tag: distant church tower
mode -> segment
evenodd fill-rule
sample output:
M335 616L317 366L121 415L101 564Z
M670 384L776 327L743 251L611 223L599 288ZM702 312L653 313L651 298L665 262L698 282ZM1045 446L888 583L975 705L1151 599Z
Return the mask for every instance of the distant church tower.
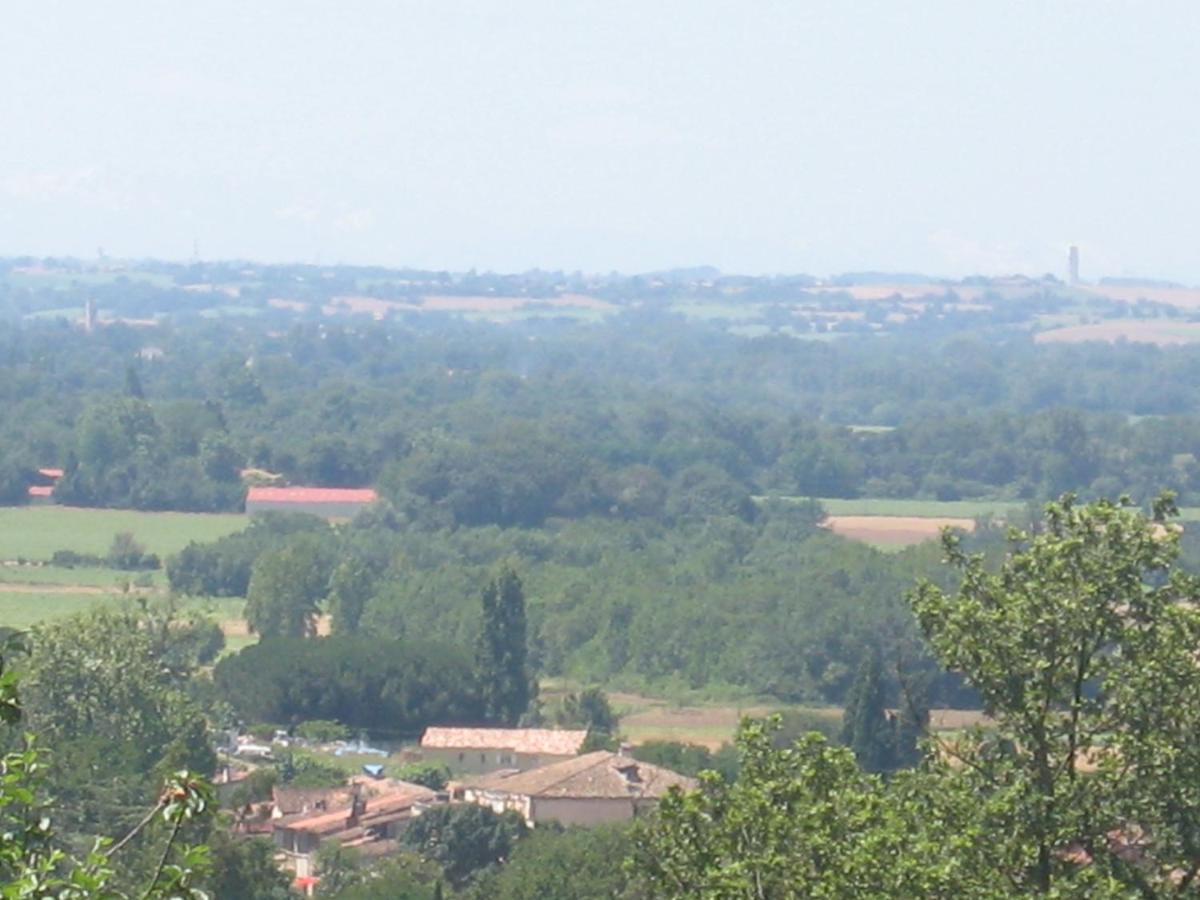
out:
M90 298L85 302L84 313L84 325L85 331L89 333L93 332L96 326L97 316L96 305L94 299Z
M1069 249L1068 263L1069 271L1069 284L1076 285L1080 284L1079 269L1079 250L1077 246L1073 245Z

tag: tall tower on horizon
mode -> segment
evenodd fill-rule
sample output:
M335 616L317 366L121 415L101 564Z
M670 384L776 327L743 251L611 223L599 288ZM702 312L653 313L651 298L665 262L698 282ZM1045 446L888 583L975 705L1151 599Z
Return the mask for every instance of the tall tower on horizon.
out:
M1075 244L1069 247L1068 263L1069 277L1069 284L1076 285L1080 284L1079 269L1079 249Z

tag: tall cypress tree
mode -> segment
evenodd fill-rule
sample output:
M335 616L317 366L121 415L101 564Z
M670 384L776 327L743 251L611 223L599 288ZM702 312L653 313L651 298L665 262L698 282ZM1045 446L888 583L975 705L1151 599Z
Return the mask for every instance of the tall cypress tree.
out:
M523 588L520 579L511 566L504 564L482 592L482 627L476 654L476 666L486 714L489 720L514 726L526 711L536 694L536 684L528 667L527 652L527 628Z
M883 772L895 768L895 722L888 714L885 706L880 653L875 649L870 652L864 660L849 693L843 716L842 741L852 749L862 768L870 772Z

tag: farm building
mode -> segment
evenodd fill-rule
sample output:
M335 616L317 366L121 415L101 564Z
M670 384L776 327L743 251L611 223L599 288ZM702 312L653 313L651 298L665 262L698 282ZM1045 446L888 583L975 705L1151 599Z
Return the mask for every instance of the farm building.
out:
M369 488L357 489L306 487L286 487L256 486L248 489L244 510L250 515L270 511L279 511L307 513L329 519L348 519L378 499L376 491Z
M695 780L661 767L639 761L621 753L598 751L522 773L500 771L465 783L462 788L464 801L491 808L498 814L510 809L520 813L530 826L552 821L565 825L589 826L632 819L653 808L672 786L687 790L696 787Z
M52 502L53 488L64 473L63 469L55 467L39 467L34 478L34 483L27 490L28 502L33 505L47 504Z
M27 490L27 495L29 504L34 505L48 504L52 502L53 487L44 485L32 485Z
M480 774L501 769L524 771L575 757L580 753L587 736L586 730L475 728L430 727L426 729L420 743L422 757L427 760L444 763L456 773Z

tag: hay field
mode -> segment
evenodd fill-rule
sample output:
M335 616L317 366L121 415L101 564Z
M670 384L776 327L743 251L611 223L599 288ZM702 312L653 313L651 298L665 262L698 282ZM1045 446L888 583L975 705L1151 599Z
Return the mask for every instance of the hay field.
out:
M828 516L822 524L838 535L873 545L883 549L899 549L937 538L945 526L970 532L974 530L975 520L971 518L904 516Z
M1112 319L1094 323L1057 328L1037 333L1034 337L1035 343L1076 343L1092 341L1115 342L1119 340L1160 345L1179 345L1200 342L1200 323L1166 319Z
M323 309L328 315L342 310L358 313L365 313L380 318L391 312L511 313L529 309L556 309L561 310L582 309L607 312L616 308L613 304L600 299L578 294L565 294L557 297L547 298L519 297L431 295L422 297L418 302L407 302L352 295L334 297ZM272 300L271 305L281 308L294 305L294 301Z
M148 551L164 556L178 552L191 541L209 542L246 527L248 520L243 514L215 514L133 511L52 506L0 507L0 561L19 559L48 560L56 550L67 549L82 553L102 556L109 550L114 534L129 531Z
M842 708L780 704L767 704L760 700L752 700L745 703L708 703L680 706L671 704L663 699L622 692L608 692L610 702L620 714L620 731L624 738L636 745L654 740L674 741L701 745L715 751L723 744L731 742L743 717L761 718L774 713L801 713L811 721L822 720L834 726L840 726L843 712ZM930 725L934 731L955 732L977 724L986 724L986 719L979 710L931 710Z
M1200 289L1182 287L1130 286L1101 286L1083 288L1087 293L1113 300L1134 303L1142 300L1174 306L1181 309L1200 309Z

